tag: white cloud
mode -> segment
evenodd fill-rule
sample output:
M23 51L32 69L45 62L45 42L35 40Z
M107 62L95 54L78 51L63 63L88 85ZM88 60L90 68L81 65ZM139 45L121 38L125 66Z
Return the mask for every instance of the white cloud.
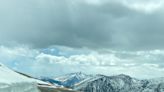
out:
M34 75L35 76L44 76L42 75L56 76L68 73L81 71L87 73L96 74L98 73L108 75L118 74L122 73L130 75L134 77L143 78L149 77L150 78L155 77L159 77L164 76L163 71L164 73L164 67L163 69L164 63L161 61L163 61L164 51L160 50L144 51L136 51L132 52L128 51L115 51L109 50L109 52L101 53L90 50L87 51L87 55L86 53L74 54L72 54L68 57L60 55L60 56L55 55L42 52L42 50L36 49L31 49L27 47L15 47L11 48L9 47L1 46L0 49L0 62L1 62L14 69L23 72ZM65 49L66 53L70 53L70 51L74 52L78 51L79 53L80 49L66 48ZM62 52L64 52L64 48L59 46L58 48L62 48ZM83 48L81 52L85 52ZM50 51L52 51L52 48L50 48Z
M151 13L159 9L163 6L163 2L164 4L163 0L124 0L124 2L123 3L130 8L134 9L135 10L147 13Z

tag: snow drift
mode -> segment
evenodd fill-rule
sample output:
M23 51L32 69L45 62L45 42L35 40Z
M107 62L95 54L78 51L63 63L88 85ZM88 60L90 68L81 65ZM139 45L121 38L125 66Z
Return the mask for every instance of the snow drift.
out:
M1 64L0 65L0 92L39 92L39 90L37 88L37 82L36 84L35 80L29 78L19 74L13 71Z

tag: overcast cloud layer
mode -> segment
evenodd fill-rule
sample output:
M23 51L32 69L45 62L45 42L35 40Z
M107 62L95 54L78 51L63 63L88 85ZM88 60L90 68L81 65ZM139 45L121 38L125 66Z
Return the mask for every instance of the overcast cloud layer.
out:
M48 47L52 45L61 45L73 47L81 47L96 48L100 48L128 50L142 50L149 49L147 50L158 49L163 49L164 31L164 22L163 15L164 17L163 8L163 0L29 0L25 1L19 0L6 0L4 1L0 1L0 13L1 11L0 20L0 43L9 45L15 43L19 43L34 46L32 47L39 48Z
M81 71L88 74L92 73L95 74L99 73L107 75L119 74L122 73L130 75L134 77L143 78L161 77L164 76L164 62L163 64L164 56L164 30L164 17L164 0L28 0L24 1L20 0L4 0L0 2L0 62L8 66L13 69L36 76L41 76L45 75L52 76L56 76L68 73L77 72Z

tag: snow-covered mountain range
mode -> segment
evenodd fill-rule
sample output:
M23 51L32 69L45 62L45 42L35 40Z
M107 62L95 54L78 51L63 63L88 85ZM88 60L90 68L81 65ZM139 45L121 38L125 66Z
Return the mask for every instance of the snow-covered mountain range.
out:
M78 73L73 73L65 75L55 78L52 79L47 79L47 81L51 80L52 83L52 80L55 81L54 83L61 85L65 87L70 87L74 89L75 90L85 92L164 92L164 78L149 79L141 80L131 77L127 75L122 74L113 76L97 75L87 75L80 72Z
M151 79L147 80L139 80L135 78L133 78L129 76L121 74L122 75L110 76L99 75L96 77L94 77L86 81L84 81L74 86L74 89L77 90L85 92L164 92L164 78Z

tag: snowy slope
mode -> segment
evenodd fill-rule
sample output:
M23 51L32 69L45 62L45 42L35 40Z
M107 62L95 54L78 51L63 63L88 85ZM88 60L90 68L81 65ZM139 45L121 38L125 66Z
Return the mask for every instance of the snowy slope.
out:
M37 88L37 83L35 82L36 80L31 79L17 73L13 71L1 64L0 65L0 92L39 92Z

